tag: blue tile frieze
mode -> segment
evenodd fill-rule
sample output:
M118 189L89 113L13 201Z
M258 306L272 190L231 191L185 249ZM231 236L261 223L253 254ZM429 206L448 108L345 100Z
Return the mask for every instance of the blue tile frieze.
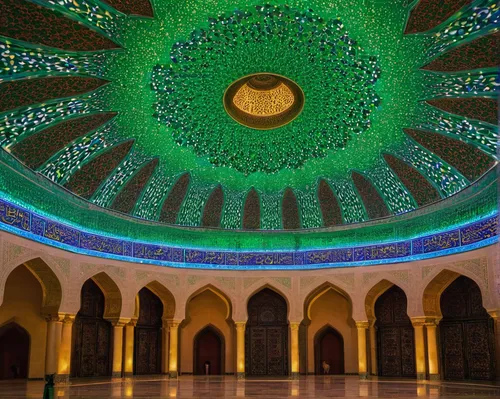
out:
M26 237L38 241L74 252L123 260L177 267L196 267L230 269L312 269L320 267L352 266L394 262L401 262L464 251L491 244L498 236L499 221L497 215L451 230L398 242L367 246L299 251L250 252L205 250L175 247L113 238L80 230L29 211L21 207L0 199L0 228Z

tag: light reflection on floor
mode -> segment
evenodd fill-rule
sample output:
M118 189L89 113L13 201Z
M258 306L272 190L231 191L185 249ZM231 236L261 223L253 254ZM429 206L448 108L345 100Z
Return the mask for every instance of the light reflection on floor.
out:
M362 381L356 376L302 377L298 380L274 379L259 380L255 379L237 380L233 377L195 377L183 376L176 380L170 380L165 377L139 377L123 380L75 380L69 385L55 387L55 398L130 398L134 397L151 398L271 398L275 399L292 397L301 398L451 398L463 397L486 398L500 398L500 385L473 383L427 382L418 383L410 380L375 380ZM41 398L43 391L43 381L1 381L0 386L0 398Z

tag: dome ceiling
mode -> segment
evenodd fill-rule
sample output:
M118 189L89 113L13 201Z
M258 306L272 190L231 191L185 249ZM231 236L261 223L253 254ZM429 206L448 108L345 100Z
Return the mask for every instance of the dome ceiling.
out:
M180 225L273 230L326 227L401 214L448 197L470 185L494 165L497 159L498 68L500 61L500 3L496 0L395 0L390 2L339 0L327 6L320 0L268 4L256 1L90 0L0 0L0 145L28 167L92 203L144 219Z

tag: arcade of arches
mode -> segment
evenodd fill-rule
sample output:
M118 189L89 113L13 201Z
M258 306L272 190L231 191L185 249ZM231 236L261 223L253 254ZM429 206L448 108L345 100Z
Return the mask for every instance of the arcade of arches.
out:
M234 375L238 377L287 376L294 377L307 374L358 375L363 379L376 376L422 380L496 380L500 348L500 324L494 272L495 253L488 249L480 249L458 259L430 260L412 264L330 270L326 272L273 272L271 276L249 273L179 270L116 262L98 263L87 257L70 256L54 248L50 254L39 251L30 255L31 248L3 240L4 255L0 277L0 379L24 378L39 379L54 373L60 383L76 378L166 374L173 378L179 375ZM13 252L11 248L24 248Z

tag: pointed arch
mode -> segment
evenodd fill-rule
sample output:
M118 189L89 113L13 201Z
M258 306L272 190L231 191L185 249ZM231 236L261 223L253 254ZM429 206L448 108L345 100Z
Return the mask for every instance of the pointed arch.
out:
M283 194L282 205L282 225L285 230L294 229L300 229L301 225L300 216L297 199L292 189L288 187Z
M390 288L396 284L386 279L382 279L371 288L368 292L365 297L365 310L368 321L373 321L376 319L375 314L375 304L378 298Z
M233 309L233 307L231 299L224 291L217 287L212 284L207 284L190 294L185 303L186 319L190 316L187 314L188 310L188 304L192 299L206 291L210 291L222 300L226 306L227 311L226 316L226 320L231 320Z
M359 172L353 171L352 173L352 177L355 187L361 198L370 219L383 218L391 215L386 203L371 181Z
M323 227L331 227L331 226L343 224L342 212L337 198L332 189L328 183L325 179L321 179L318 185L318 191L317 195L322 215L323 223Z
M153 174L159 162L158 157L145 163L141 166L136 174L125 184L111 204L110 208L126 214L128 214L132 212L136 203L150 178Z
M280 296L285 300L287 308L287 318L289 317L291 309L291 305L290 300L286 294L282 291L277 288L273 285L268 283L266 283L253 290L247 297L245 303L245 309L247 312L249 302L252 298L253 297L262 291L267 289L272 291ZM248 313L247 316L248 318Z
M64 186L69 190L83 198L90 199L95 192L100 186L124 159L130 151L133 145L135 140L131 139L117 144L97 155L75 172L71 176Z
M106 272L102 271L90 277L101 290L104 293L105 301L104 318L110 320L115 320L119 319L121 313L122 307L122 294L119 287L113 279L106 273Z
M245 201L243 215L243 229L254 230L260 229L261 223L261 212L260 199L259 195L253 186L248 193Z
M173 319L175 315L175 311L176 307L175 298L171 291L158 281L154 280L142 286L137 290L135 298L136 298L134 318L138 318L139 314L139 310L138 295L139 291L143 288L147 288L155 295L159 298L162 303L163 307L163 314L162 316L164 320L169 319Z
M176 182L169 191L165 199L160 212L159 221L170 224L175 224L178 216L179 211L181 207L188 190L190 184L191 178L189 173L185 173L180 176Z
M329 370L328 374L344 374L344 338L340 331L329 323L327 323L316 332L314 336L314 340L315 374L318 375L322 374L322 362L325 361L329 364ZM322 342L327 334L332 334L338 338L337 348L329 353L329 359L325 359ZM333 370L331 369L333 365Z
M201 222L201 227L220 227L222 212L224 205L224 192L220 183L212 192L209 197L204 208L202 217Z
M305 298L304 303L304 318L307 322L311 320L311 315L310 311L314 303L322 296L331 290L339 294L349 302L351 317L352 315L352 300L349 294L344 290L336 285L332 283L327 281L313 289Z

